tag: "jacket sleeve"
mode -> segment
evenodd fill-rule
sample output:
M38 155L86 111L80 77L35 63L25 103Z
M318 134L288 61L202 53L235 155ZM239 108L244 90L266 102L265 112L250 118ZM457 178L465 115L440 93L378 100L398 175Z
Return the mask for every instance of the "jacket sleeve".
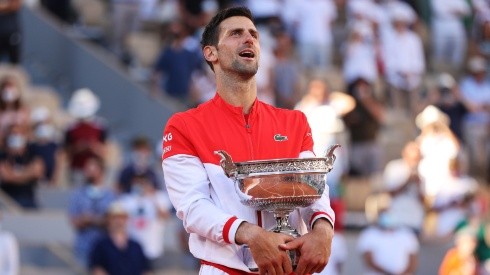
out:
M202 162L198 157L189 139L185 123L177 117L174 117L169 120L164 133L162 164L164 174L165 182L170 199L177 213L177 217L183 221L183 225L187 232L196 234L200 236L222 244L231 243L235 243L235 235L236 231L243 220L237 218L225 212L215 205L214 201L211 199L210 184L206 171Z

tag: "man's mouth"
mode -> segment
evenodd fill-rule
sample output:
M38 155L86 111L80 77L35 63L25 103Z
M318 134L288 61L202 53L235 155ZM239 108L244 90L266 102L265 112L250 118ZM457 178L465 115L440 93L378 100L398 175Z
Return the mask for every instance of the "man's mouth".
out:
M255 57L255 53L251 50L248 49L241 51L239 54L240 57L249 58L251 59Z

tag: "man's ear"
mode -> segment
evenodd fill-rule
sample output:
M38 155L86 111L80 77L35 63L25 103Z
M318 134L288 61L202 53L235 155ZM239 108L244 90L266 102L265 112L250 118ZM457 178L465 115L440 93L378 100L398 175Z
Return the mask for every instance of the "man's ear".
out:
M217 56L217 51L216 47L212 46L205 46L203 49L203 53L205 60L212 63L216 61L217 61L218 57Z

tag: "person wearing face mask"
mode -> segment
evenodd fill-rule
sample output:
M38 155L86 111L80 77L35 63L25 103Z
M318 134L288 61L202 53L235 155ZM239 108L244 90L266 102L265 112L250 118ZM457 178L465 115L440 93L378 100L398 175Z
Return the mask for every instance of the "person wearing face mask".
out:
M35 190L37 182L42 176L44 172L44 166L41 159L28 147L28 141L23 127L17 126L13 126L8 133L5 139L5 149L0 155L0 188L20 205L27 208L36 208Z
M104 216L110 204L114 201L115 197L114 193L109 189L104 186L104 163L102 159L95 155L91 155L86 161L83 172L85 184L74 191L70 200L68 213L71 220L72 225L76 231L76 237L74 247L77 258L83 266L88 267L88 260L89 254L92 249L95 242L102 236L103 228Z
M131 152L129 160L127 164L123 168L120 172L117 185L119 192L126 194L131 192L132 188L132 179L137 175L144 175L150 181L154 188L160 188L160 183L159 185L157 174L153 166L152 151L152 147L148 139L145 137L140 136L133 139L131 143Z
M129 222L128 226L130 236L139 241L142 246L146 256L153 262L151 266L155 267L158 263L158 259L163 254L164 242L164 234L165 220L170 217L172 206L166 193L156 189L151 180L144 174L138 174L132 177L132 191L121 198L120 202L127 211L129 215Z
M19 86L13 77L8 76L0 80L0 140L3 140L9 128L13 125L29 126L30 118L30 113L28 108L24 106L21 96L21 91Z
M414 233L409 229L398 225L393 215L389 210L389 199L384 206L383 200L379 199L376 203L378 206L377 217L374 223L362 231L359 237L357 247L362 256L366 271L362 274L369 275L394 274L404 275L415 274L417 263L417 256L419 248L419 243Z
M40 107L33 110L31 119L34 123L32 127L33 137L31 148L35 154L41 158L45 166L45 170L42 181L50 185L54 185L57 183L62 163L62 154L59 143L56 139L56 129L49 119L49 110L44 107Z

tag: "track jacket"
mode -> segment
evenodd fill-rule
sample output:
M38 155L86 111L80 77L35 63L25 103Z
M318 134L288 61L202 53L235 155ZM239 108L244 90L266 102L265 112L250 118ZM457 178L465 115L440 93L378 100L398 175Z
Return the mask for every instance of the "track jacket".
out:
M312 152L313 142L310 128L304 114L298 111L279 109L255 99L250 115L244 115L241 107L235 107L229 104L217 94L214 98L194 109L173 115L169 120L164 130L162 164L168 194L186 231L190 233L189 246L190 252L197 258L209 263L249 272L243 261L243 246L235 244L235 234L240 224L244 221L262 226L267 229L276 225L272 213L256 211L242 204L235 190L233 181L227 177L219 164L220 157L213 153L218 150L224 150L230 154L234 162L268 159L305 157L314 157ZM324 218L334 225L334 213L330 207L327 185L323 196L312 206L295 210L290 216L290 224L297 229L300 234L305 234L314 222L319 218Z

